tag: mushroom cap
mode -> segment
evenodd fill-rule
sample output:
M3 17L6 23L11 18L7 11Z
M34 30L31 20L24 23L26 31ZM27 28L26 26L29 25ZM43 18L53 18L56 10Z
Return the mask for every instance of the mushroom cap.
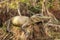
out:
M27 22L28 20L29 22L29 17L25 16L16 16L12 18L12 24L17 25L21 25Z

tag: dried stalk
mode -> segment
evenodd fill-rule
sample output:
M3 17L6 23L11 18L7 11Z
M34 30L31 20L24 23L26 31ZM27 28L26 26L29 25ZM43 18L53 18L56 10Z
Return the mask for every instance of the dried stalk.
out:
M20 7L18 2L17 5L18 5L17 8L19 16L22 16L20 11Z
M2 40L5 40L6 38L9 34L8 34L4 36Z
M60 25L53 24L49 23L46 24L49 25L53 27L59 27L60 29Z
M56 20L54 21L59 22L53 14L48 11L48 7L45 6L47 13L51 18L52 16L52 20ZM45 3L46 6L48 1L48 0L46 0Z
M44 4L45 0L43 0L42 5L42 16L43 16L45 11L45 7Z

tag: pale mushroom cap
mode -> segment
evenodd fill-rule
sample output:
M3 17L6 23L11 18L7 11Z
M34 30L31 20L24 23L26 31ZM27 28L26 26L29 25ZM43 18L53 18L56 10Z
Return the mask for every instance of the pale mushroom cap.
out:
M21 25L25 23L29 20L29 17L25 16L16 16L12 18L12 23L15 25Z

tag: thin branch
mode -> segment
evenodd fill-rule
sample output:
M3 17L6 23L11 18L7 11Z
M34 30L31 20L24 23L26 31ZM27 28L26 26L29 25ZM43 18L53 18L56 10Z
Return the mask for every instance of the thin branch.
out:
M18 4L17 8L19 16L22 16L20 11L19 4L20 3L16 3Z
M58 25L49 23L46 25L49 25L53 27L59 27L60 29L60 25Z
M49 11L47 5L46 7L48 0L46 0L45 3L45 7L48 15L52 17L57 23L58 21L55 16L51 13Z

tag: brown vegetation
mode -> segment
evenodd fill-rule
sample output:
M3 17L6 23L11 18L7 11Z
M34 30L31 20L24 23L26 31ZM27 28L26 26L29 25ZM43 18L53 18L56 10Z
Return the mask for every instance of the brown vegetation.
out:
M49 1L45 0L40 0L42 1L38 0L32 0L34 1L30 0L29 1L27 0L27 3L26 0L25 1L19 0L12 0L14 1L10 0L12 1L1 1L0 4L0 24L1 28L0 29L0 40L52 40L59 39L60 40L60 20L59 22L60 18L60 13L59 6L58 2L60 1L56 0L53 2L54 6L48 10L49 9L45 6L48 4L45 4ZM20 2L21 1L23 2ZM55 8L57 9L54 9Z

